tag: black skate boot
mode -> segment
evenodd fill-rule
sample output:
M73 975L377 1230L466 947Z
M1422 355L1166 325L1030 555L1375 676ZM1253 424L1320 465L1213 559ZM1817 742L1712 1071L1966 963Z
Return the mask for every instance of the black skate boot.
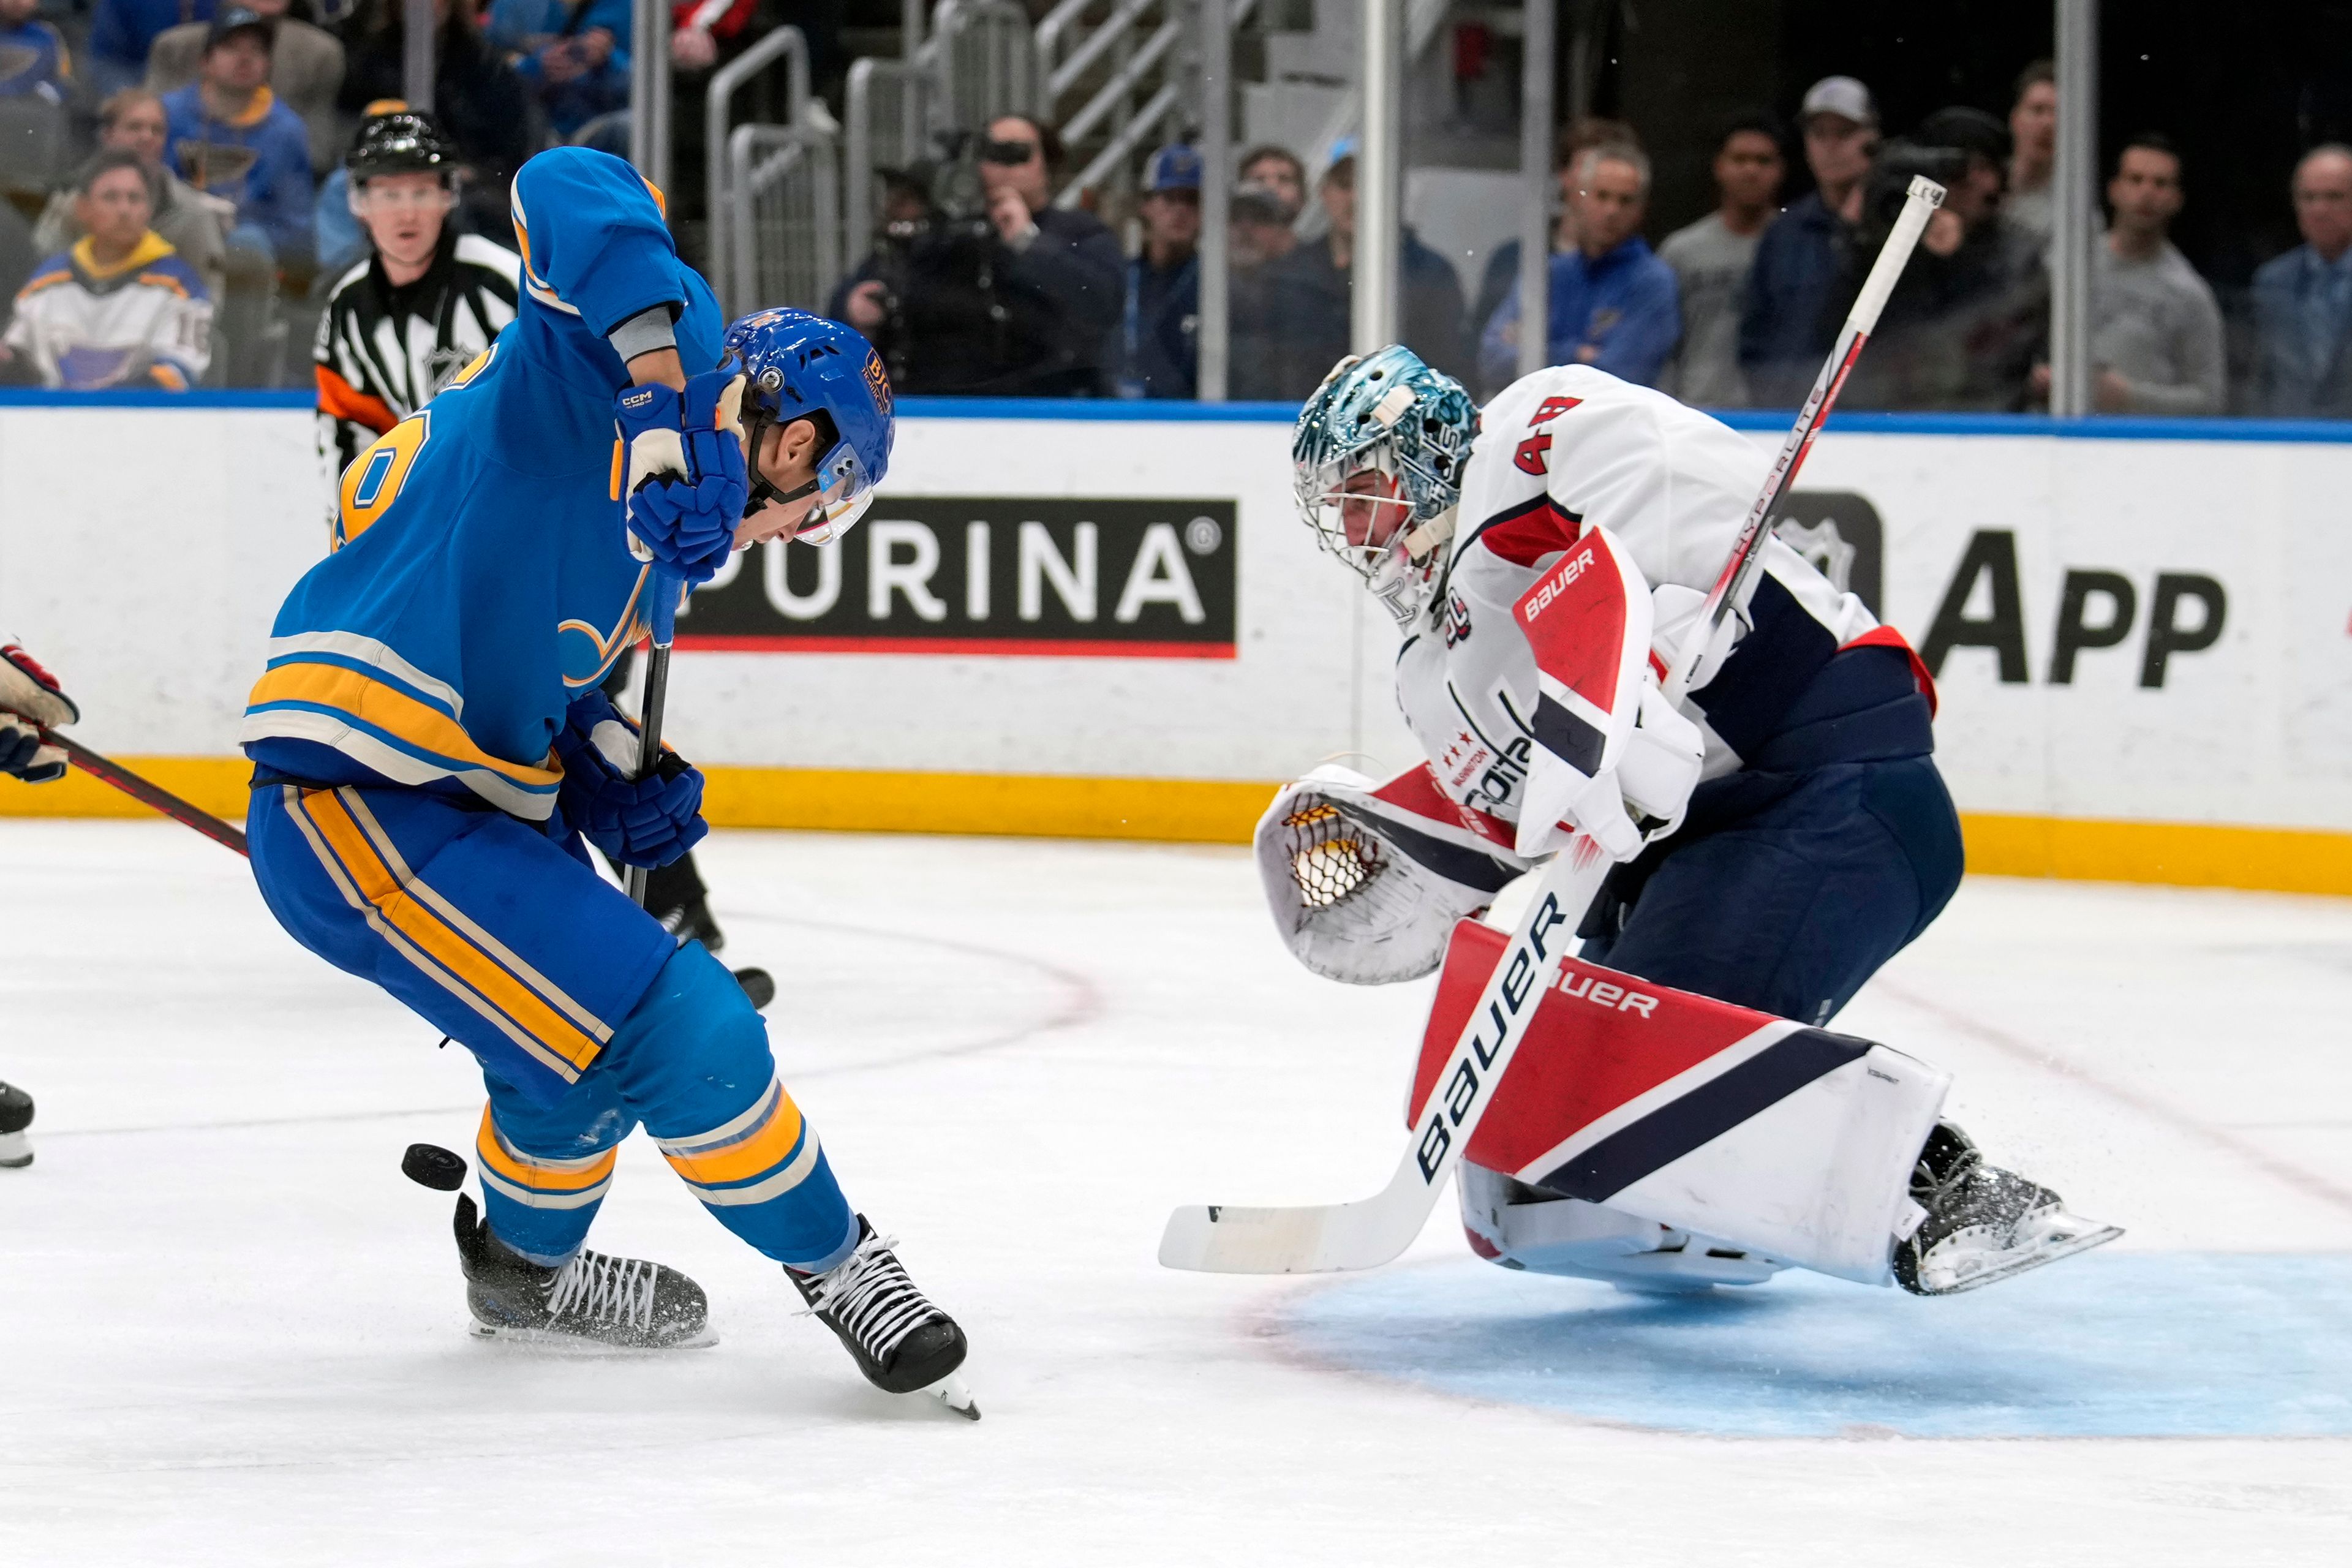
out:
M707 1296L692 1279L661 1265L583 1250L560 1268L539 1265L515 1252L492 1234L468 1194L457 1202L455 1227L477 1335L541 1343L635 1349L693 1348L716 1342L707 1328Z
M1976 1289L2096 1247L2123 1234L2119 1227L2087 1221L2066 1211L2058 1194L2018 1174L1989 1165L1966 1134L1950 1123L1937 1123L1920 1152L1911 1183L1911 1197L1927 1213L1913 1234L1896 1244L1892 1261L1896 1280L1911 1292L1930 1297Z
M33 1163L34 1154L27 1131L34 1118L34 1100L26 1092L5 1082L0 1082L0 1168L22 1168Z
M821 1275L785 1268L814 1315L835 1331L869 1383L890 1394L932 1392L958 1414L976 1421L981 1415L956 1372L965 1359L968 1345L960 1327L916 1288L885 1239L859 1215L859 1242L849 1258Z

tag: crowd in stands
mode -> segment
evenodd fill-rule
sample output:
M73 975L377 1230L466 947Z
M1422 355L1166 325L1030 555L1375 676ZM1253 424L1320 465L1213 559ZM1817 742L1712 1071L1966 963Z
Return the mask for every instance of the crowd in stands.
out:
M0 380L71 387L291 384L306 374L298 347L356 268L393 293L416 286L383 278L375 219L391 211L348 164L356 134L405 106L404 0L0 0L0 298L16 300L0 334ZM1716 209L1650 244L1651 154L1633 123L1585 119L1561 135L1545 268L1545 363L1588 363L1710 407L1789 407L1803 396L1913 173L1930 173L1949 189L1843 401L1849 407L2025 412L2047 406L2057 83L2044 62L2022 72L2006 106L1950 105L1895 133L1865 82L1837 75L1811 84L1786 122L1761 113L1726 126L1711 151ZM931 161L891 174L877 244L838 287L827 309L876 340L901 392L970 395L1196 397L1202 158L1181 142L1152 153L1131 202L1057 206L1066 153L1052 124L1009 114ZM2105 413L2352 416L2352 149L2330 143L2306 151L2286 192L2303 243L2261 266L2229 315L2168 234L2188 199L2179 149L2154 132L2126 140L2105 172L2091 284L2092 402ZM524 158L561 140L625 149L634 13L628 0L433 0L436 235L509 242L508 183ZM1231 186L1228 396L1298 401L1348 348L1358 238L1355 148L1343 141L1315 167L1278 145L1246 150ZM1489 395L1515 376L1522 354L1517 240L1449 257L1406 226L1399 257L1401 333L1425 358ZM820 74L840 63L828 6L772 0L674 0L667 47L680 102L781 18L807 29ZM701 115L677 118L673 212L699 210Z
M0 292L9 308L0 380L64 387L299 384L313 374L299 352L338 281L377 251L348 155L368 122L405 107L404 0L0 0ZM536 150L569 140L625 151L634 12L628 0L433 0L435 132L455 153L446 181L450 231L511 244L508 189L514 171ZM675 0L667 45L680 104L695 103L699 83L781 21L803 26L820 68L837 64L838 7L784 0ZM698 209L700 115L682 112L676 122L677 181ZM108 237L126 213L116 190L134 165L145 181L145 226L126 249ZM50 353L59 332L155 333L137 353L108 337L100 353ZM167 279L202 310L168 310L130 303Z
M2047 407L2057 85L2047 61L2021 73L2004 115L1953 104L1890 136L1866 84L1833 75L1802 94L1792 126L1760 113L1726 126L1712 152L1716 209L1651 246L1646 238L1652 163L1633 124L1583 120L1559 138L1543 363L1590 364L1709 407L1792 407L1807 392L1915 174L1928 174L1948 189L1843 400L1853 408L2020 412ZM1147 161L1124 248L1101 222L1045 203L1062 154L1051 128L1016 116L987 128L976 160L986 215L960 228L937 200L935 167L894 181L883 241L835 296L832 311L888 344L894 378L909 393L1191 398L1197 395L1201 159L1190 145L1163 146ZM2091 400L2104 413L2352 417L2352 148L2318 146L2294 170L2291 195L2305 244L2261 268L2247 302L2234 383L2216 292L2168 238L2186 198L2180 152L2161 133L2129 137L2106 169L2091 282ZM1342 141L1318 175L1288 149L1265 145L1243 153L1230 196L1229 396L1297 402L1348 348L1356 239L1355 148ZM1517 241L1495 244L1463 272L1407 226L1402 235L1400 307L1403 341L1486 396L1515 378L1521 357Z

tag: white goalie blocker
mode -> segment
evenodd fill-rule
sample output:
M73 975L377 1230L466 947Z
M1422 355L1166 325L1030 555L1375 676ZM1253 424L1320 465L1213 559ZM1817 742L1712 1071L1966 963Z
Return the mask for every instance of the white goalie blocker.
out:
M1659 1286L1752 1283L1788 1265L1869 1284L1892 1284L1892 1249L1923 1217L1908 1193L1913 1163L1937 1118L1950 1081L1948 1073L1872 1042L1820 1030L1570 959L1538 1007L1464 1156L1463 1207L1474 1251L1516 1267ZM1466 921L1455 929L1408 1106L1408 1125L1417 1124L1432 1096L1449 1092L1436 1079L1507 943L1503 934Z
M1382 783L1343 766L1327 763L1282 791L1258 823L1254 840L1256 861L1271 914L1286 945L1307 968L1327 978L1357 984L1382 984L1419 978L1440 967L1455 921L1486 909L1500 890L1528 868L1508 849L1509 827L1481 821L1446 799L1425 764Z

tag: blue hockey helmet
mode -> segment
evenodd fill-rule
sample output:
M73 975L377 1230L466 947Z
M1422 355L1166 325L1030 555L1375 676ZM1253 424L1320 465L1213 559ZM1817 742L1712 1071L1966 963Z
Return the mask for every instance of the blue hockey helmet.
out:
M755 312L730 324L722 342L722 361L732 360L747 379L742 408L748 449L754 457L750 508L814 493L819 498L794 538L820 545L844 534L866 510L888 467L895 430L891 389L881 359L863 336L845 325L797 310L780 308ZM768 426L801 418L812 418L833 440L818 453L814 480L790 494L779 491L756 471L756 457Z
M1438 548L1451 534L1451 521L1478 426L1477 409L1461 383L1432 368L1403 345L1391 345L1369 355L1342 358L1304 405L1295 430L1293 451L1295 495L1303 515L1322 545L1360 574L1402 622L1412 619L1438 563Z

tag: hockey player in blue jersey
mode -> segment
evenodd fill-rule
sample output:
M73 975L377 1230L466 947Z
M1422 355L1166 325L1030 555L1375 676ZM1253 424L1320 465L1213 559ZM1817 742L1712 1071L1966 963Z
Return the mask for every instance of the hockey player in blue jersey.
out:
M676 256L655 191L621 161L583 149L557 149L524 165L512 195L526 294L517 319L446 391L377 440L341 477L335 552L301 579L280 611L240 737L256 767L248 826L255 874L274 914L305 947L385 988L477 1056L489 1092L477 1145L484 1212L459 1200L459 1247L478 1332L658 1348L708 1342L704 1294L677 1270L583 1248L624 1136L642 1124L713 1217L780 1265L877 1386L898 1394L929 1389L970 1413L955 1373L966 1342L844 1196L816 1133L778 1080L761 1020L727 971L696 942L683 944L590 868L582 837L625 865L666 865L702 837L700 773L671 753L640 780L634 728L599 690L612 663L647 630L653 595L708 579L734 550L774 537L824 542L855 523L887 468L893 432L889 388L875 353L854 331L793 311L763 311L724 330L709 289Z

